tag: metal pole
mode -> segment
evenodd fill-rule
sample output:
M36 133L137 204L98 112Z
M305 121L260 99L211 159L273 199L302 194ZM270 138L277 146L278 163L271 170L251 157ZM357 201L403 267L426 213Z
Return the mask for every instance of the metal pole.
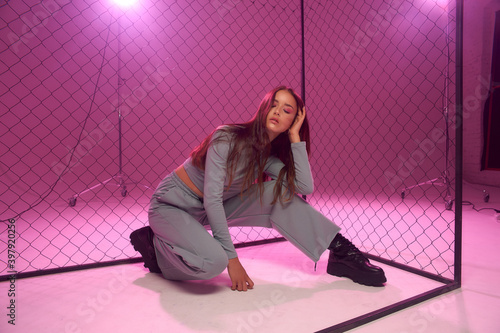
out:
M457 0L456 3L456 86L456 173L455 177L456 187L455 200L456 204L455 215L455 256L454 279L460 286L462 278L462 190L462 179L463 167L462 163L463 145L463 0Z
M121 50L122 46L121 39L122 30L121 23L121 15L118 19L118 34L117 38L118 42L118 55L117 53L118 64L117 73L118 71L117 97L118 103L117 107L118 115L118 125L119 147L119 168L120 186L122 181L121 177L122 175L122 122L121 107L122 103L121 96L121 89L122 83L121 70L122 66L121 59Z
M301 30L302 36L301 34L302 50L302 54L301 85L301 96L304 103L305 105L306 103L305 88L305 31L304 4L304 0L301 0Z

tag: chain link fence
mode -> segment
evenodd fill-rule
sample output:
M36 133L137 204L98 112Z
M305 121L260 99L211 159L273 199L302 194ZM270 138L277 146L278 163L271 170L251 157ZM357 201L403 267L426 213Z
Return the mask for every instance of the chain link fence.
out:
M317 187L312 203L340 224L354 242L370 253L451 279L454 272L454 227L455 215L453 209L455 165L455 41L455 5L439 1L395 1L357 1L307 2L305 35L306 45L307 105L315 114L314 160L313 164Z
M158 181L184 161L191 149L218 125L250 120L265 92L284 83L301 92L302 85L312 129L312 162L316 192L307 200L339 225L361 250L444 277L453 278L454 213L453 206L455 158L454 121L454 7L436 1L265 1L261 0L193 1L142 1L125 9L109 1L23 0L3 2L0 8L0 100L1 110L0 177L1 259L0 276L9 273L9 238L15 224L15 271L23 273L138 257L129 243L128 234L147 223L148 202ZM232 228L235 244L280 237L272 230L257 228ZM304 16L305 56L302 60L302 7Z

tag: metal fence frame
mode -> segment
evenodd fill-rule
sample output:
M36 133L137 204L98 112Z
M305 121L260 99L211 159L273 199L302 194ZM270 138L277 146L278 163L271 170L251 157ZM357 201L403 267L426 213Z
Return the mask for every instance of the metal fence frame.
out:
M414 305L425 301L461 287L462 235L462 182L462 105L463 95L462 90L463 74L462 70L463 38L463 0L456 0L456 39L455 62L456 66L455 81L456 116L455 141L456 154L455 159L455 218L454 265L454 274L453 279L445 278L439 275L434 274L369 253L366 254L369 258L402 270L440 282L443 286L428 291L350 320L343 322L318 332L343 332L365 324ZM9 280L13 273L17 279L30 277L106 266L140 262L142 258L128 258L128 259L99 262L95 263L18 273L13 272L0 276L0 281ZM304 100L307 96L305 53L305 33L304 0L301 0L301 41L302 45L301 56L301 87ZM272 239L243 242L235 246L237 247L249 246L283 240L283 238L274 238Z

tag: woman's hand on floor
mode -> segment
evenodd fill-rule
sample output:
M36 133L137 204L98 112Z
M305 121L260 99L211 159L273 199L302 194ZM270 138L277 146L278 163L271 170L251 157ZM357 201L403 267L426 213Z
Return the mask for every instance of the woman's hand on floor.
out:
M239 261L238 257L231 259L230 258L227 268L232 284L231 289L241 291L247 291L247 289L253 289L254 284L247 274L245 270Z

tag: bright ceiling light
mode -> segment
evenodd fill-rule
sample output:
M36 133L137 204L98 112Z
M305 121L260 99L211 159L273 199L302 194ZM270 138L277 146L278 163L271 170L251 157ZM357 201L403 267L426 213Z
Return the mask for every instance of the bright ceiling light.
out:
M129 8L135 5L138 1L139 0L114 0L112 1L120 7L123 8Z

